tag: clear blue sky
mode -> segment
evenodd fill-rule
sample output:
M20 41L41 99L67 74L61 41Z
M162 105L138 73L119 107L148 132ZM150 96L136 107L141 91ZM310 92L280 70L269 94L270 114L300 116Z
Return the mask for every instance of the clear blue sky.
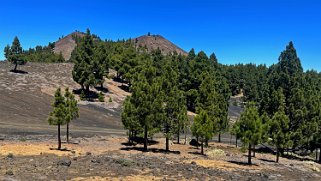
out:
M86 1L62 0L48 1L32 0L26 1L11 0L0 2L0 60L3 59L3 49L6 44L11 44L14 36L18 36L25 49L57 40L60 36L68 34L75 30L85 31L87 27L94 33L98 35L103 39L120 39L140 36L149 32L162 35L187 51L194 47L196 51L204 50L208 54L214 52L221 63L230 64L241 62L265 63L269 65L277 62L280 53L289 41L293 41L300 57L305 70L311 68L321 71L321 2L317 0L214 0L165 0L161 1L151 0L105 0L94 0Z

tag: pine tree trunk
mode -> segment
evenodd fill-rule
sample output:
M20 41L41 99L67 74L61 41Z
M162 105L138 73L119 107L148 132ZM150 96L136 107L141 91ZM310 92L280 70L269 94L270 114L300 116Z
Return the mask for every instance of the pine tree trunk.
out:
M67 122L67 143L69 143L69 122Z
M129 130L128 135L128 143L131 143L131 140L132 132L133 131Z
M253 145L253 157L255 157L256 150L255 149L255 145Z
M197 144L197 150L199 147L199 138L198 137L196 138Z
M201 155L204 155L204 147L203 149L204 145L202 140L201 143Z
M166 137L166 152L170 151L169 150L169 139L167 135Z
M101 89L105 88L103 86L103 81L100 86L101 86Z
M235 143L237 149L238 146L238 140L236 136Z
M17 65L19 64L16 63L14 69L14 73L17 69Z
M279 161L279 157L280 153L278 147L277 149L276 160L277 164Z
M319 163L321 163L321 146L320 148L319 151L320 149L319 158Z
M187 135L185 129L184 132L184 138L185 136L184 141L185 139L184 144L185 145L186 145L187 139Z
M219 133L218 136L218 141L220 144L221 140L221 133Z
M131 131L130 138L129 138L131 143L133 143L134 133L134 131Z
M318 148L315 149L316 157L316 163L318 160Z
M249 144L248 153L248 164L251 165L252 164L251 159L252 158L251 153L251 144Z
M177 137L177 144L180 144L180 134L178 130Z
M148 141L148 136L147 129L147 125L145 125L144 130L144 151L147 151Z
M61 143L60 130L60 124L58 124L58 150L61 150Z
M88 96L89 94L89 85L86 85L86 92Z

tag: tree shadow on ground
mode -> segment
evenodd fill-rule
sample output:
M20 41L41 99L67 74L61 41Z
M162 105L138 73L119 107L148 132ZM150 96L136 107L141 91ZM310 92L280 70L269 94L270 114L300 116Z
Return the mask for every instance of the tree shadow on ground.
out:
M283 155L279 157L286 158L291 160L306 161L314 161L314 159L310 158L305 158L299 157L295 155Z
M261 158L262 159L258 159L265 162L276 163L274 160L270 160Z
M67 148L62 148L59 150L56 148L48 148L51 150L61 151L66 152L70 152L73 151Z
M28 72L21 70L10 70L10 72L20 74L28 74Z
M98 86L100 87L96 87L94 88L98 91L100 91L104 93L108 93L109 91L107 88L103 87Z
M187 153L190 154L203 156L206 156L206 154L202 155L200 150L198 151L193 151L195 152L192 151Z
M134 146L138 144L144 144L145 140L143 137L132 137L131 140L132 143L126 142L127 143L122 143L122 145L127 146ZM159 143L158 141L152 140L150 140L152 139L148 140L148 145L154 145Z
M77 95L81 95L81 92L84 91L85 95L85 96L84 100L92 102L96 102L95 101L94 99L98 99L98 93L93 91L88 91L90 92L86 94L86 93L83 89L79 88L81 89L74 89L72 92Z
M275 154L275 151L273 149L266 146L261 147L257 148L256 147L255 152L260 153L264 153Z
M246 162L236 161L227 161L227 162L239 165L244 166L259 166L257 164L253 164L253 162L251 165Z
M125 84L118 86L118 87L124 91L129 93L130 91L130 89L128 85L123 85Z
M136 150L134 151L148 152L158 153L173 154L180 154L180 151L170 151L172 150L167 151L164 149L152 148L148 148L147 151L143 149L145 148L141 147L125 147L127 148L122 148L119 150L129 151Z
M125 81L123 79L119 78L117 78L116 76L111 79L114 81L120 83L125 83Z

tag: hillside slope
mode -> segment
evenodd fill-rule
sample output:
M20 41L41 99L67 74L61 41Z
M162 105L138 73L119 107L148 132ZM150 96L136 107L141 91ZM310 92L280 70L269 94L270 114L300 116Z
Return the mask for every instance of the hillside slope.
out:
M173 43L162 36L160 35L143 35L132 40L135 44L137 46L141 46L145 47L146 46L149 51L155 50L158 48L165 54L170 54L174 52L177 52L178 54L187 55L187 52L182 49Z
M60 39L57 41L55 43L54 53L59 54L61 52L65 60L69 60L71 56L72 51L73 51L76 46L76 43L74 39L72 38L75 36L83 37L84 35L84 33L78 32L74 32L72 33L61 39Z

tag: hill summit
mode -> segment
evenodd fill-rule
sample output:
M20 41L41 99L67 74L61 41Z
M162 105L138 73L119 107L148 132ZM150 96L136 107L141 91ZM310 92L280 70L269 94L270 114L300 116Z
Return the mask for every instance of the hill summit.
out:
M148 35L144 35L136 38L132 40L136 47L137 46L141 46L146 47L149 51L156 50L158 47L162 52L164 54L172 54L173 52L177 52L178 54L187 55L186 51L185 51L174 44L160 35L150 35L148 32ZM55 42L55 47L53 51L57 54L62 53L63 56L65 60L69 60L71 56L72 51L74 50L77 45L75 40L74 38L75 36L80 37L84 37L85 33L80 32L76 31L62 38Z
M133 40L136 46L139 45L145 47L150 51L155 50L158 48L161 50L163 54L170 54L174 52L177 52L178 54L187 55L187 52L177 46L162 36L160 35L150 35L150 33L147 34L149 35L144 35L136 38L134 39Z
M75 49L76 45L77 45L75 40L74 39L75 36L82 37L86 34L83 33L78 31L76 31L62 38L61 38L57 41L55 43L54 53L59 54L61 52L65 60L69 60L71 56L72 51Z

